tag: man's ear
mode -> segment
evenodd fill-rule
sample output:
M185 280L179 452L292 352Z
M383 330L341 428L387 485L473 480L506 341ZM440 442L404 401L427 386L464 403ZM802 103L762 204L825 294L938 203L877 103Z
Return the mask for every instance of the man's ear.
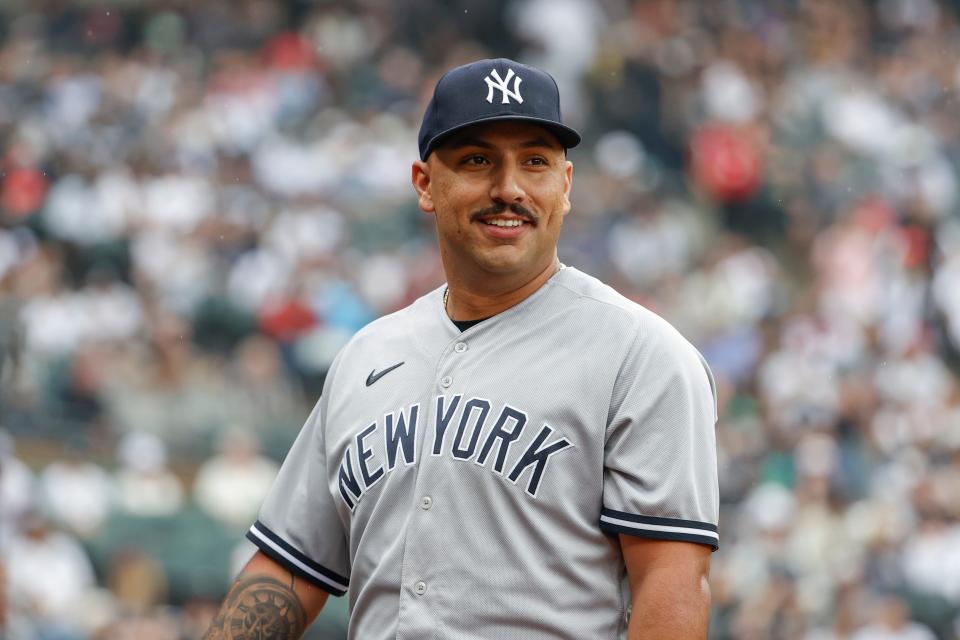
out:
M564 168L564 178L565 182L564 195L564 216L571 210L570 194L572 186L572 179L573 167L572 162L566 160Z
M418 204L420 209L426 213L434 213L435 209L431 194L429 189L430 185L430 168L428 162L418 160L413 163L412 168L412 184L418 195Z

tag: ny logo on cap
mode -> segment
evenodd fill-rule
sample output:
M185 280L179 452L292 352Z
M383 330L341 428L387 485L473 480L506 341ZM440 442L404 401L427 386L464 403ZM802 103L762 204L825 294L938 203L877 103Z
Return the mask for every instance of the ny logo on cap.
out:
M484 79L488 87L488 93L485 100L489 103L493 103L494 89L501 91L502 97L501 104L508 104L511 97L518 103L522 103L523 99L519 92L519 87L522 81L520 77L516 75L512 69L508 69L506 77L502 79L495 68ZM508 87L511 78L515 78L512 91Z

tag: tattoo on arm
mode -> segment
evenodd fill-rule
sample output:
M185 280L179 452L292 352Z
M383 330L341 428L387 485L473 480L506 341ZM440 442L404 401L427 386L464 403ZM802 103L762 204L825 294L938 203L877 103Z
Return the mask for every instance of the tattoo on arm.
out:
M238 581L229 592L216 618L204 636L204 640L292 640L300 638L306 627L306 613L294 589L295 578L291 577L289 586L273 578L260 575Z

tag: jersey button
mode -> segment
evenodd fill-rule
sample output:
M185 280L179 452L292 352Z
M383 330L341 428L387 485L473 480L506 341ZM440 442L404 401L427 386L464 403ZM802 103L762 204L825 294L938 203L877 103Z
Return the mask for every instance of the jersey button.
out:
M429 510L432 506L432 498L429 496L425 496L420 500L420 505L423 510Z
M468 350L468 345L463 342L459 342L455 344L454 348L455 352L460 353L462 353Z
M449 376L444 376L440 381L441 386L445 388L449 387L452 383L452 378Z
M427 589L426 582L420 581L415 584L414 588L414 592L418 595L424 595Z

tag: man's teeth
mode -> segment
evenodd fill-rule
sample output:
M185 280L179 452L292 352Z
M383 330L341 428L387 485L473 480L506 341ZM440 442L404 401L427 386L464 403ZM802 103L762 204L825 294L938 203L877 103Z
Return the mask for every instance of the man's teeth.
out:
M521 220L510 219L512 220L490 220L485 222L488 224L500 227L513 227L520 226L524 222Z

